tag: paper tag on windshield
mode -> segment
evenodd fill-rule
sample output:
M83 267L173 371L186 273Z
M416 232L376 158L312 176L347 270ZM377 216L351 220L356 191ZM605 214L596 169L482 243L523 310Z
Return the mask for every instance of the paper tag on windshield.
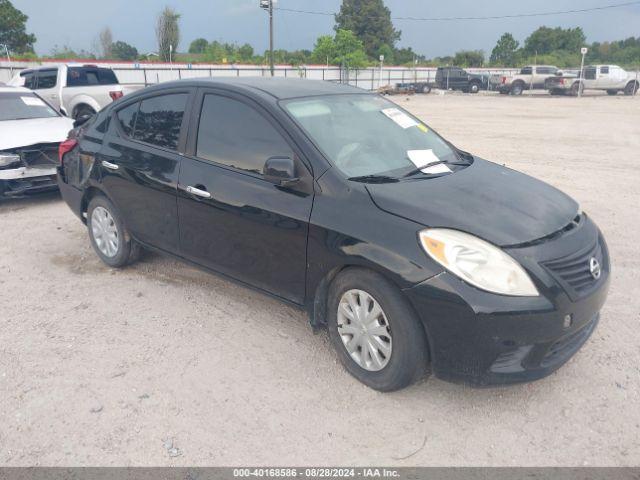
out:
M398 109L396 108L389 108L381 110L383 114L392 120L401 127L405 129L418 125L418 123L406 114Z
M418 168L431 163L441 161L430 148L425 150L411 150L407 151L408 158ZM420 170L424 173L431 174L447 173L451 172L450 168L445 164L437 164Z
M39 98L34 96L22 96L20 97L23 102L24 103L29 106L43 106L47 105Z

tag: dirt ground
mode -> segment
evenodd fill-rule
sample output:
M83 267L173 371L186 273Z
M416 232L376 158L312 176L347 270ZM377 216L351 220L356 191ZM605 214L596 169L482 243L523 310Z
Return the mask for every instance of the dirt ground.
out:
M57 196L0 202L0 464L13 466L200 465L473 465L477 466L518 465L640 465L640 259L638 252L640 189L640 97L551 98L546 96L435 95L393 97L461 148L544 179L575 197L601 227L609 243L613 266L612 287L598 329L579 353L557 373L538 382L505 388L479 390L429 379L403 391L385 395L362 386L341 368L324 332L314 336L303 313L262 295L158 255L147 255L141 263L120 271L105 267L90 248L85 228Z

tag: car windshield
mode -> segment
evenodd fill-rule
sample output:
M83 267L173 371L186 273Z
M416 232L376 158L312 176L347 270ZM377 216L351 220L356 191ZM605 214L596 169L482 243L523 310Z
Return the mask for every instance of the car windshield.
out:
M4 121L28 119L56 117L60 115L56 111L35 94L28 92L0 92L0 121Z
M283 107L294 118L332 163L348 177L357 177L375 175L402 176L428 163L437 162L455 162L458 158L455 152L449 144L424 124L389 101L377 95L357 94L353 95L337 95L291 100L283 102Z

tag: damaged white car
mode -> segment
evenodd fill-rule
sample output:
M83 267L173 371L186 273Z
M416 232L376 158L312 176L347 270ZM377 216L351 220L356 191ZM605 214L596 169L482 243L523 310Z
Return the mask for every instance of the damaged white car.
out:
M56 167L58 163L58 145L67 138L68 133L73 127L73 120L63 116L33 92L25 88L15 87L0 87L0 196L17 196L57 189L56 176Z

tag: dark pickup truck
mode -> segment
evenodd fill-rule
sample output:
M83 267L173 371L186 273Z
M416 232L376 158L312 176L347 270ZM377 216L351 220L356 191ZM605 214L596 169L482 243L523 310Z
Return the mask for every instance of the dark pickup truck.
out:
M490 74L476 74L470 73L459 67L438 67L436 74L436 83L437 88L448 90L458 90L469 93L478 93L481 89L488 90Z

